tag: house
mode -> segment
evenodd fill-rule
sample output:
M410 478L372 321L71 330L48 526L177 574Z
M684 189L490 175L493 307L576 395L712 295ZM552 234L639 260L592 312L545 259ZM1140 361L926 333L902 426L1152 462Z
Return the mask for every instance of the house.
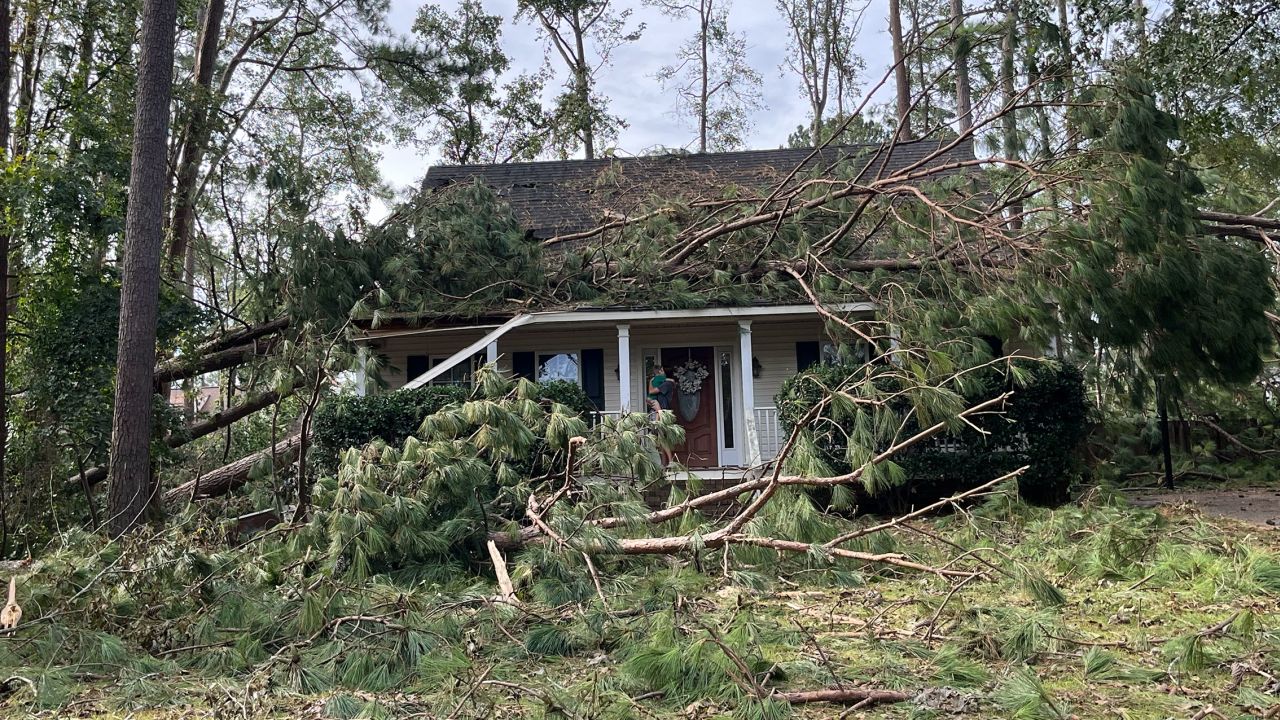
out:
M184 389L180 384L170 387L169 394L169 403L172 407L181 409L191 406L196 414L207 414L219 412L221 408L222 395L220 387L215 383L206 382L193 389L193 397L189 400ZM190 400L194 400L194 405L190 404Z
M439 321L394 324L368 331L366 343L385 360L382 378L392 390L434 383L469 383L477 366L494 362L501 371L539 381L562 380L580 384L603 416L645 411L646 383L657 363L678 376L682 367L699 380L688 382L673 410L686 431L686 442L676 456L690 468L748 467L773 458L784 440L772 400L785 380L800 370L835 355L822 319L812 304L760 304L675 310L649 307L583 307L529 311L463 323ZM800 166L814 168L845 160L844 168L872 176L887 170L912 168L921 182L934 178L927 168L936 167L938 176L956 173L955 162L973 158L972 145L919 142L891 146L849 146L651 157L432 167L424 180L426 190L480 180L507 201L533 238L587 236L604 221L632 215L642 200L668 187L700 183L709 188L732 186L767 192ZM871 317L877 308L869 302L851 302L836 308L849 316ZM604 187L598 179L606 173L612 180Z

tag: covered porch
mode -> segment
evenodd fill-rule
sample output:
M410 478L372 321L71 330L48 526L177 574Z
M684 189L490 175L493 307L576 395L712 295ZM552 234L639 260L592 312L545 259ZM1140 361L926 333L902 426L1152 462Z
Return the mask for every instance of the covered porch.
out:
M519 315L501 322L457 327L399 328L368 332L367 348L389 390L436 384L469 384L477 367L494 362L501 372L538 381L562 380L580 384L601 417L646 411L647 385L655 366L663 364L669 377L687 379L678 385L672 409L686 433L686 444L677 450L677 460L693 469L754 467L775 457L783 440L773 399L786 378L834 353L820 317L810 304L678 310L592 309ZM841 313L872 315L873 305L860 303L839 306ZM369 385L363 377L358 383L361 390Z

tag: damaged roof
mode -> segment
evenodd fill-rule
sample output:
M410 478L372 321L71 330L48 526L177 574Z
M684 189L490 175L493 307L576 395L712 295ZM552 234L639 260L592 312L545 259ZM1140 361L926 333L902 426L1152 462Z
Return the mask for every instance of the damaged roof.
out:
M422 184L426 193L462 182L480 181L491 188L510 205L532 236L542 239L590 230L604 221L626 217L651 200L679 195L687 199L718 197L731 188L770 191L799 167L802 175L826 172L841 164L844 172L866 182L926 161L918 170L937 169L928 177L939 177L964 172L955 163L975 158L971 140L950 146L950 141L918 141L893 145L839 145L819 149L807 148L633 157L456 166L441 165L430 168Z

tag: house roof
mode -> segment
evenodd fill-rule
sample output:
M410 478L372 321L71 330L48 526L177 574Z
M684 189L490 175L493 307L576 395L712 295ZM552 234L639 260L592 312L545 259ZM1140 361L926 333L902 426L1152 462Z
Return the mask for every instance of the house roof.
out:
M803 173L826 172L839 165L858 180L867 181L928 161L918 169L932 178L963 172L952 163L974 159L972 142L965 142L948 149L949 141L919 141L894 145L839 145L819 149L805 148L655 156L457 166L440 165L430 168L422 184L428 192L458 183L478 180L493 189L506 201L531 233L541 239L593 229L606 219L629 216L646 201L679 195L679 189L692 189L697 197L715 196L715 190L733 187L758 190L773 189L799 166Z

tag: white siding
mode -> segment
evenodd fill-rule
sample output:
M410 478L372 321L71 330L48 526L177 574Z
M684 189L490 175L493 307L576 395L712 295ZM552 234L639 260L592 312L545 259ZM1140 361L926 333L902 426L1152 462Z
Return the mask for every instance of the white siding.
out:
M499 368L508 372L511 367L511 353L519 351L550 352L599 348L604 350L606 410L619 410L617 331L615 326L534 326L514 329L498 340ZM756 402L761 408L770 406L783 381L796 372L795 342L816 341L825 337L822 323L817 317L782 320L758 319L752 322L753 351L762 368L761 377L754 381ZM631 324L632 405L637 407L644 396L647 379L643 375L643 360L646 353L655 353L665 347L712 347L729 350L733 353L735 371L739 344L738 324L733 320L709 320L696 324L673 320L669 326ZM406 359L409 355L450 356L481 337L486 330L472 330L408 335L377 340L376 353L382 358L380 373L390 390L405 384Z

